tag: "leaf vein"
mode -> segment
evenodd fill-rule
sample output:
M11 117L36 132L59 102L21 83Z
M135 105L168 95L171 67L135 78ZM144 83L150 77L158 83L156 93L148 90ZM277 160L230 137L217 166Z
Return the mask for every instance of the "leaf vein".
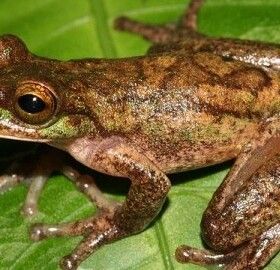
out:
M107 14L103 0L88 0L91 8L91 12L92 16L95 20L96 24L95 29L96 27L96 31L103 53L104 57L113 58L117 57L116 49L113 40L112 36L111 36L107 18Z
M164 228L161 220L160 220L155 224L155 228L156 238L157 238L160 251L165 268L165 270L174 270L174 268L170 254L168 240L167 242L165 231L164 233Z

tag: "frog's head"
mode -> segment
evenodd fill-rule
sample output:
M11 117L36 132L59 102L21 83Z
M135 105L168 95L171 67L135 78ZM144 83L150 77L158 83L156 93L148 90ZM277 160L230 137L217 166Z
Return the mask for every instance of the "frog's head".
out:
M0 38L0 138L9 138L21 140L48 142L74 138L83 136L93 131L94 125L91 121L90 113L86 106L86 103L82 88L77 80L75 82L75 73L62 62L54 60L49 60L34 56L27 49L24 43L15 36L5 35Z

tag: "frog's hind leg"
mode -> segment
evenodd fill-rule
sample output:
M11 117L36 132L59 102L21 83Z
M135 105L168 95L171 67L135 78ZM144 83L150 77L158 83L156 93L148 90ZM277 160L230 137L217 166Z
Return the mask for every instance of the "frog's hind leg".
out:
M186 39L187 35L192 36L200 35L196 33L197 27L197 16L198 12L204 1L205 0L192 0L189 5L181 21L178 26L169 24L165 25L156 25L158 26L142 23L134 20L127 17L120 17L116 19L114 25L117 30L131 32L140 35L144 38L154 43L158 43L162 44L179 40L184 36Z
M187 8L185 13L183 16L179 25L179 27L184 28L190 31L197 32L197 16L199 11L203 4L204 4L205 0L192 0Z
M171 26L161 26L157 25L157 26L152 25L139 22L135 20L122 16L124 17L120 17L115 20L114 25L115 29L122 31L125 31L137 34L141 36L145 39L154 43L164 43L168 42L174 31Z
M280 224L276 224L266 231L260 235L248 242L244 245L232 252L224 254L213 253L209 251L205 250L201 250L189 247L184 245L177 248L176 253L176 258L179 262L184 263L191 263L201 265L223 265L223 270L248 270L246 269L255 270L262 269L273 257L280 249Z

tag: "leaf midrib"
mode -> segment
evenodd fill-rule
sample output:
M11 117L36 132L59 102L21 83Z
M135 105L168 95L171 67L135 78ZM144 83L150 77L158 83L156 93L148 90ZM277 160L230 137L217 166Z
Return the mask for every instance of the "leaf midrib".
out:
M103 53L104 58L116 58L117 56L116 47L115 49L114 41L110 33L107 14L103 0L94 0L93 4L93 0L89 0L90 10L96 24L95 26L98 37L98 40Z

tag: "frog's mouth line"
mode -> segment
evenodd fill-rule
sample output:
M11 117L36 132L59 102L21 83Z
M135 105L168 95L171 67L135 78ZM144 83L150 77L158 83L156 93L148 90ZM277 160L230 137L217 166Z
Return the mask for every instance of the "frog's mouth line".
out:
M0 134L0 139L7 139L21 141L34 142L43 143L47 143L51 141L47 139L28 138L22 137L18 137L10 135L4 135Z
M0 109L0 138L3 139L9 139L22 141L37 142L49 142L49 139L44 138L44 139L40 138L40 134L38 134L38 130L31 128L25 127L18 125L12 121L11 122L12 116L10 112L6 110Z
M44 139L40 138L38 132L37 134L37 130L28 128L23 128L19 126L15 125L9 121L5 120L0 121L0 138L7 139L17 140L21 141L38 142L47 142L51 141L48 139Z

